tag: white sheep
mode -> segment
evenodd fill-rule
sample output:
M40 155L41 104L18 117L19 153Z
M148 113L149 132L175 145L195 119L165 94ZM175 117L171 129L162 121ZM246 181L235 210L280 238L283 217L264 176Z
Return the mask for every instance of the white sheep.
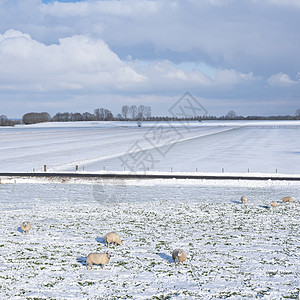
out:
M278 202L276 201L272 201L271 204L272 207L277 207L278 206Z
M26 235L31 228L31 226L30 222L26 221L22 223L21 228L23 234L25 233Z
M247 203L247 199L246 196L242 196L241 199L241 203Z
M93 264L100 264L102 267L103 269L104 265L105 265L109 263L110 258L110 254L108 253L90 253L87 257L86 262L88 265L88 269L91 268L91 269L93 268Z
M114 232L111 232L106 234L104 239L107 244L108 248L110 244L113 243L120 245L122 245L122 240L121 240L119 235L118 234Z
M183 263L187 258L187 256L184 250L180 249L174 249L172 253L172 257L173 261L177 260L178 263Z
M284 197L280 200L284 202L292 203L293 201L292 197L287 196L289 197Z

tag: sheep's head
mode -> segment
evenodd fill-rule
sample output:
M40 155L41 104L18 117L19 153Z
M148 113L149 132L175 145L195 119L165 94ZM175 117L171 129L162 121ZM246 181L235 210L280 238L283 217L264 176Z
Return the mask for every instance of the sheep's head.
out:
M247 201L247 198L244 196L241 197L241 202L244 203L248 202Z

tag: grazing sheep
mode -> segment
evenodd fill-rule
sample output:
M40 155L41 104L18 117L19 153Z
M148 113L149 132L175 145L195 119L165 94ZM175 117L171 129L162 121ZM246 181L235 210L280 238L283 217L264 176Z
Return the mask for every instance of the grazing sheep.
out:
M272 207L277 207L278 206L278 202L276 201L272 201L271 204Z
M172 253L172 257L173 261L177 260L178 263L183 263L187 258L187 256L184 250L180 249L174 249Z
M293 201L292 197L287 196L289 197L284 197L280 200L284 202L292 203Z
M87 257L86 262L88 265L88 270L90 266L91 270L93 268L93 264L99 264L103 267L101 268L105 267L103 266L109 263L110 257L111 255L108 253L90 253Z
M23 234L26 233L26 235L31 228L31 226L30 222L26 221L22 223L21 228Z
M241 199L241 203L247 203L247 199L246 196L242 196Z
M119 235L118 234L114 232L111 232L106 234L104 239L107 244L108 248L110 244L113 243L120 245L122 244L122 240L121 240Z

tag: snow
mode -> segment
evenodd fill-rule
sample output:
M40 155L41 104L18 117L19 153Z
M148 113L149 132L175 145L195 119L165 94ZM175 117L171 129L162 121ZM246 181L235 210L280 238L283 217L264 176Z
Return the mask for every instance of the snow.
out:
M214 126L231 126L238 127L261 126L300 126L300 120L261 120L263 121L255 120L248 121L242 120L236 120L232 121L228 120L224 120L222 121L200 121L202 122L194 121L159 121L160 124L164 124L166 126L182 127L185 126L193 127ZM101 128L116 127L137 127L137 121L78 121L76 122L56 122L40 123L28 125L16 125L15 128L68 128L97 127ZM142 127L151 127L157 122L151 121L141 121Z
M77 164L80 171L94 172L102 170L117 171L148 171L215 172L223 172L230 173L235 172L266 173L299 174L300 156L300 141L299 137L300 127L300 121L293 121L235 122L193 122L189 123L177 122L164 123L144 122L142 127L138 128L135 122L91 122L53 123L39 124L6 129L0 129L0 172L23 172L42 171L45 164L48 171L74 171Z
M144 179L52 177L0 176L1 233L0 238L0 299L208 299L229 298L298 299L300 291L299 283L300 231L299 213L300 181L254 180ZM163 125L151 122L138 129L137 124L91 122L71 124L50 123L12 128L0 128L0 172L41 172L45 163L48 171L73 173L77 164L81 173L114 174L162 174L259 176L263 178L271 176L299 177L300 147L299 133L300 122L220 122L167 123ZM109 248L112 256L108 266L88 270L84 260L90 252L105 252L104 235L110 231L118 231L125 244ZM172 263L171 254L174 248L183 248L188 254L188 261L181 265ZM29 220L33 226L29 234L23 236L19 227L24 220ZM295 203L287 204L279 201L284 196L292 196ZM242 194L248 197L247 205L239 204ZM133 157L139 164L123 166ZM275 200L280 204L277 208L271 208L270 203Z
M78 182L74 181L61 183L58 177L51 182L40 182L36 179L26 183L20 179L0 185L1 219L0 251L1 255L0 294L1 299L49 299L114 299L119 298L150 299L156 297L164 299L205 299L230 297L231 299L256 298L279 299L285 297L291 299L299 296L299 264L300 246L299 208L300 184L290 182L259 182L245 185L229 182L225 185L218 185L218 181L202 181L194 182L171 180L115 181L99 179ZM99 265L88 271L84 260L90 252L105 252L108 248L104 245L103 236L111 230L117 231L124 241L123 245L109 248L112 255L110 263L102 269ZM189 259L182 265L174 264L171 260L172 249L179 247L185 249ZM270 202L290 194L296 201L292 204L279 203L279 207L271 210ZM18 228L23 220L30 220L33 228L29 234L23 236ZM248 202L245 206L239 203L241 195L247 195Z

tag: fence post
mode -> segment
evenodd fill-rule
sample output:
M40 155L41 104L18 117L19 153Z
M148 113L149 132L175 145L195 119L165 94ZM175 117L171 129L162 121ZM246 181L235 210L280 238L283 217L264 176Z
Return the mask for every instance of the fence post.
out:
M224 168L222 168L222 173L224 173Z
M47 170L47 166L45 164L44 166L44 172L48 171Z
M75 166L75 170L77 173L78 169L78 165Z

